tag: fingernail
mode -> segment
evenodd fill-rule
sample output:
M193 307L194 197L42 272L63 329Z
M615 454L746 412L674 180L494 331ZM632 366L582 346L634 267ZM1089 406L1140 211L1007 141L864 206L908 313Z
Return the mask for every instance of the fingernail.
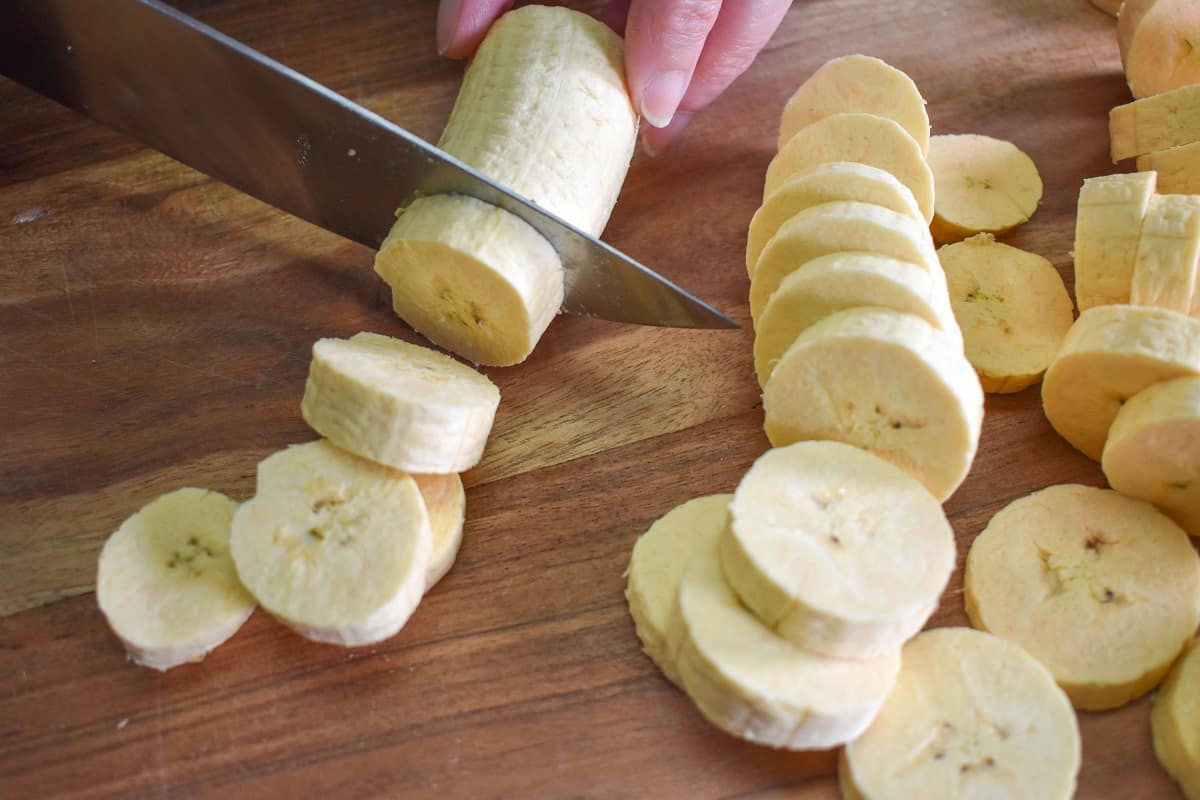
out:
M683 72L673 71L658 74L645 85L642 92L641 113L644 119L654 128L664 128L670 123L680 103L687 88L687 77Z
M436 41L439 55L445 55L446 51L452 46L460 10L461 0L440 0L438 7L436 26Z

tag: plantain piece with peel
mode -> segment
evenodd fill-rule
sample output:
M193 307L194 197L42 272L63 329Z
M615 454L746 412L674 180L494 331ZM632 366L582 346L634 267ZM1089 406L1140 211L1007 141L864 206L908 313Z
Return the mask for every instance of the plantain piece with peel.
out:
M1017 643L1047 667L1078 710L1113 709L1141 696L1157 686L1200 623L1200 557L1183 530L1148 503L1109 490L1079 485L1055 485L1021 498L997 513L974 541L967 556L964 580L965 607L973 625Z
M341 448L372 461L408 472L444 474L464 471L480 461L500 400L499 389L485 376L447 356L430 349L374 333L361 332L348 339L322 339L315 343L301 410L309 426Z
M1193 0L1125 0L1120 9L1118 20L1118 40L1122 63L1134 98L1145 98L1183 86L1200 82L1200 4Z
M1101 306L1084 311L1069 330L1057 355L1045 374L1042 386L1043 410L1053 428L1073 446L1094 460L1100 461L1110 427L1122 406L1140 391L1158 382L1200 375L1200 320L1164 309L1128 306Z
M1114 164L1119 161L1200 141L1200 83L1181 87L1150 97L1112 108L1109 118L1111 156Z
M936 242L943 243L955 242L978 233L1001 234L1027 222L1036 210L1043 196L1043 182L1032 159L1010 142L981 135L962 134L933 136L930 142L928 162L933 174L935 187L935 212L930 230Z
M125 521L106 541L98 561L97 598L100 609L134 662L163 671L185 663L202 660L209 652L232 636L253 612L256 603L239 581L229 547L231 523L239 504L222 494L198 488L183 488L158 497Z
M957 322L963 333L966 356L978 374L984 391L990 393L1010 393L1019 391L1037 382L1055 356L1074 319L1071 301L1061 277L1052 264L1043 257L997 242L987 233L942 248L937 252L949 284L951 302Z
M308 640L357 647L387 639L402 628L427 590L433 543L429 514L416 481L409 475L352 455L321 439L278 452L258 464L256 496L239 507L232 524L231 550L238 577L265 610Z
M1158 173L1159 191L1180 194L1200 194L1200 140L1191 143L1149 153L1138 157L1136 163L1140 172L1153 171Z
M731 507L732 523L719 542L724 575L743 602L761 621L782 637L807 650L832 657L858 659L893 653L922 627L936 607L955 562L954 534L938 501L919 482L885 460L849 445L828 441L812 441L772 449L759 458L739 483Z
M1015 644L985 633L964 628L941 628L924 632L905 645L897 684L870 727L841 752L838 779L843 800L955 800L993 798L1068 800L1073 796L1082 755L1078 722L1065 695L1042 665Z
M637 119L624 82L622 39L610 29L589 16L560 7L526 6L503 15L492 27L469 66L439 146L491 178L591 234L602 232L622 185L636 143ZM399 316L432 341L476 363L502 366L523 362L562 305L564 269L555 251L534 229L511 214L471 198L447 195L419 199L402 211L376 258L375 269L392 288L394 307Z
M1081 312L1096 306L1129 303L1132 277L1143 223L1151 200L1156 193L1157 177L1156 172L1139 172L1086 179L1079 194L1074 246L1075 289L1077 304Z
M904 128L917 143L923 154L927 152L930 138L930 125L925 101L912 79L902 71L877 58L856 54L833 59L825 63L796 90L783 110L777 146L782 149L800 129L833 114L856 112L869 113L892 119Z
M1200 297L1197 293L1200 268L1200 195L1160 195L1152 198L1143 225L1131 285L1131 304L1164 308L1200 317Z
M1173 778L1179 783L1187 800L1200 800L1200 725L1196 724L1200 717L1200 638L1192 641L1176 663L1154 699L1151 717L1154 751L1159 761Z
M934 204L934 188L933 177L920 146L895 120L869 113L839 113L821 119L799 130L779 151L768 166L764 186L764 201L793 176L823 163L842 162L862 163L890 172L912 192L925 222L932 220Z
M720 534L728 527L730 494L718 494L696 498L679 505L657 520L635 543L626 575L627 581L625 595L636 632L646 654L672 683L679 684L674 654L668 646L668 627L685 568L694 555L701 550L715 548Z
M765 431L773 446L779 447L800 441L829 440L854 445L882 457L920 481L940 502L950 497L965 478L977 451L983 416L983 395L978 378L955 340L914 315L878 308L856 308L837 312L812 325L792 344L777 363L764 389Z
M1200 377L1190 377L1155 384L1138 393L1122 406L1113 423L1102 456L1102 466L1111 487L1123 494L1153 503L1192 536L1200 537Z
M752 218L748 231L746 258L748 273L753 276L755 265L764 247L785 222L808 208L825 203L844 201L870 203L910 216L922 226L926 224L911 191L890 173L876 167L852 162L834 162L821 164L792 176L768 197Z

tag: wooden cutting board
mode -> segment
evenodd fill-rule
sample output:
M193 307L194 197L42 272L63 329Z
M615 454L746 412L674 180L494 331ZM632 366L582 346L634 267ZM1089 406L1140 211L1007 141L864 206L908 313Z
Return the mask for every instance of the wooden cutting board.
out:
M469 520L459 562L397 637L379 646L349 651L302 641L261 613L206 661L161 674L129 665L91 595L98 547L121 520L163 490L197 484L248 497L257 460L284 445L313 438L297 412L312 341L367 329L415 339L391 313L368 251L266 207L0 79L0 797L664 797L835 797L834 755L777 752L736 741L711 728L640 652L622 597L623 573L634 538L658 516L686 498L729 489L766 446L748 332L662 331L563 316L524 366L488 371L504 395L487 458L467 476ZM873 53L908 71L927 96L935 132L983 132L1013 140L1034 156L1048 188L1041 211L1010 241L1050 257L1069 281L1076 192L1084 177L1110 172L1105 113L1130 97L1119 72L1113 21L1083 0L812 0L798 2L757 64L661 158L638 157L605 238L748 324L744 237L774 145L779 112L793 88L827 58L853 52ZM189 0L184 9L428 138L435 138L454 98L462 66L436 57L432 2ZM1099 468L1056 437L1042 416L1037 389L989 400L983 443L971 477L948 505L961 555L992 514L1010 500L1053 482L1103 483ZM1113 713L1081 715L1084 751L1080 798L1171 798L1178 792L1153 760L1145 699ZM964 625L960 569L931 625Z

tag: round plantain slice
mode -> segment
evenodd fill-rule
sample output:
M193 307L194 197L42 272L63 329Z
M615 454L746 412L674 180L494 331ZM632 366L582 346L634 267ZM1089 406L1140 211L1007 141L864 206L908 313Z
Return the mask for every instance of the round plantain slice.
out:
M1067 699L1046 669L1014 643L967 628L942 628L924 632L904 646L901 671L894 689L872 725L841 752L838 781L844 800L961 800L965 798L1036 798L1040 800L1068 800L1073 794L1082 757L1078 722Z
M689 562L679 586L677 605L670 619L668 641L675 658L681 684L703 715L713 724L731 734L759 744L796 750L825 749L843 744L858 735L875 716L891 688L901 665L898 650L869 660L849 661L822 657L794 645L776 635L743 606L725 580L716 548L705 547L696 552Z
M911 191L890 173L876 167L852 162L821 163L791 177L767 198L752 219L748 231L746 260L748 273L752 276L758 258L766 244L784 223L804 210L823 203L844 201L870 203L911 217L922 226L926 224Z
M1150 691L1159 683L1200 622L1200 558L1184 531L1150 504L1107 490L1077 485L1056 485L1021 498L999 512L972 544L966 562L964 588L966 611L974 626L1016 642L1047 667L1078 710L1114 709Z
M922 627L936 606L950 574L955 558L954 535L939 503L922 485L886 461L851 446L834 442L804 442L771 450L757 460L737 488L731 508L732 523L719 542L725 576L747 607L780 636L810 651L838 658L871 658L896 650Z
M798 88L786 104L781 119L778 146L781 150L799 130L821 119L837 113L856 112L872 113L895 121L915 140L923 154L927 152L930 138L930 124L925 101L914 82L907 74L877 58L856 54L833 59L825 63Z
M1161 764L1180 784L1187 800L1200 800L1200 725L1196 725L1200 717L1200 640L1193 640L1176 663L1154 699L1151 715L1151 726L1155 753Z
M1102 457L1102 466L1111 487L1123 494L1151 502L1193 536L1200 536L1200 378L1182 378L1153 385L1134 395L1121 409L1113 423Z
M954 242L978 233L1000 234L1027 222L1036 210L1043 194L1043 182L1032 159L1010 142L981 135L937 135L931 139L928 160L935 182L935 212L931 227L934 240L940 243Z
M644 651L672 683L679 683L674 656L667 646L668 623L675 603L684 570L693 555L701 549L715 547L719 535L730 524L728 507L733 495L719 494L694 499L677 506L655 522L635 543L627 573L626 600Z
M1049 261L1040 256L997 242L987 233L939 248L938 255L947 278L954 315L963 334L966 356L978 374L985 393L1016 393L1037 382L1055 356L1074 320L1071 300L1059 273Z
M920 146L900 125L890 119L872 114L846 113L828 116L801 129L779 151L769 164L762 197L767 198L792 176L822 163L841 162L862 163L888 171L911 190L926 223L933 219L934 187L933 177Z
M765 432L774 447L800 441L825 440L844 442L877 454L919 480L941 502L950 496L965 479L977 449L983 417L983 394L976 374L953 339L916 316L885 309L868 307L841 311L828 316L803 332L778 361L764 389Z

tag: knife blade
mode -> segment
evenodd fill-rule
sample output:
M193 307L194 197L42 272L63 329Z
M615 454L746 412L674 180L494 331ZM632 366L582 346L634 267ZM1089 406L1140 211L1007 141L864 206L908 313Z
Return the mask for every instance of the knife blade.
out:
M496 183L441 150L331 90L157 0L5 0L0 3L0 73L266 203L361 244L377 249L391 227L396 209L425 194L463 193L500 207L529 223L555 247L565 266L564 311L613 321L673 327L738 328L739 324L636 261Z

